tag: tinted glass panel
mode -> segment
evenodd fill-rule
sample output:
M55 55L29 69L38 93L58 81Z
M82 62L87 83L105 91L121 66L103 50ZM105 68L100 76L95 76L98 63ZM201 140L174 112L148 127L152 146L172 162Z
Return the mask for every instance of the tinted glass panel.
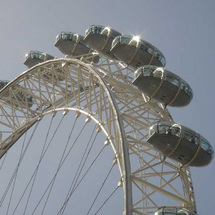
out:
M199 137L197 133L187 128L185 128L184 131L184 138L194 144L199 145Z
M132 37L130 36L125 35L120 37L120 42L124 44L127 44L131 41Z

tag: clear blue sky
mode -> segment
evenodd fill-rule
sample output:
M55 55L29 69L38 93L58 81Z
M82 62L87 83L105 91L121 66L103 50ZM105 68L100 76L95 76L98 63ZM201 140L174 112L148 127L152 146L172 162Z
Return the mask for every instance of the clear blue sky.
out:
M47 52L57 57L63 56L53 45L57 34L62 31L71 31L79 33L83 35L88 26L92 24L101 24L106 26L110 26L122 33L127 34L131 33L135 35L140 35L142 39L146 40L158 47L164 54L167 61L166 68L180 76L188 82L194 91L194 96L193 100L189 106L184 108L173 108L169 109L175 121L187 126L199 132L209 140L215 149L215 128L214 123L215 119L214 115L215 109L215 86L214 82L215 78L215 44L214 40L215 36L215 1L211 0L134 0L130 1L126 0L90 0L86 1L80 0L39 0L35 1L27 0L1 0L0 13L0 67L1 79L12 79L27 69L23 64L24 56L29 50L39 50ZM215 160L210 166L203 168L191 168L196 195L197 205L199 214L214 214L215 190L214 186L215 178Z

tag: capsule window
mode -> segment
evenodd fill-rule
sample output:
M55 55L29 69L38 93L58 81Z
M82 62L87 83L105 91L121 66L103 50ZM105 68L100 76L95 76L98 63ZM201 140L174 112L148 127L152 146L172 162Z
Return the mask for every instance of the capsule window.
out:
M120 38L120 42L123 44L128 44L130 42L131 38L130 36L124 36Z
M176 136L180 137L181 135L181 126L177 124L174 124L170 129L170 134Z
M190 142L196 145L199 145L199 136L198 138L197 133L195 133L189 129L187 127L184 132L184 138Z
M158 129L160 134L168 134L170 129L170 126L166 125L158 125Z
M208 152L210 155L212 159L214 156L214 151L212 147L211 145L208 151Z
M153 50L150 46L148 49L148 53L152 54L153 52Z
M188 86L185 86L185 92L188 94L189 89Z
M163 65L164 67L166 63L165 57L163 57L162 56L161 61Z
M153 72L158 68L155 66L144 66L143 69L144 70L143 75L147 77L147 76L151 76L152 78L153 74Z
M119 36L121 34L119 32L112 30L111 36L114 37Z
M32 53L31 56L33 59L38 58L39 58L39 55L35 53Z
M100 34L101 32L104 28L105 27L97 26L93 26L92 30L94 34L95 33L96 34Z
M164 211L165 213L163 214L168 215L176 215L177 213L177 209L175 208L165 208Z
M182 79L181 85L181 89L182 89L189 95L190 88L188 84L184 81Z
M193 94L191 88L189 88L188 94L192 100Z
M149 68L144 68L144 74L143 72L144 76L144 77L151 76L153 76L153 70Z
M205 138L201 136L201 148L207 152L211 157L212 159L214 155L214 153L213 149L209 143Z
M173 85L178 86L179 86L179 80L173 75L169 73L166 73L166 80L173 84Z
M205 138L201 137L201 147L206 151L210 150L209 149L209 145Z
M182 79L181 85L181 89L184 90L185 88L185 84L183 80Z
M155 57L160 60L162 56L162 53L158 50L156 48L155 53Z
M141 42L140 49L141 49L147 52L148 52L148 50L147 46L146 46L142 43Z
M73 36L73 35L67 33L63 33L62 35L62 39L64 39L71 40Z

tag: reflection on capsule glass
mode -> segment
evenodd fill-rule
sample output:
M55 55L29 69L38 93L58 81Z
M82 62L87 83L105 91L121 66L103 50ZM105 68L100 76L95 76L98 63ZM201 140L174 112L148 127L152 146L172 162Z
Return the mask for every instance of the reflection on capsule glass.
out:
M118 59L122 61L126 64L131 66L135 68L146 65L165 66L166 62L165 58L161 51L160 51L155 47L151 44L143 40L136 36L124 35L122 35L117 37L113 40L111 50Z
M110 51L112 43L112 41L118 36L122 34L119 32L109 27L107 27L100 25L91 25L86 31L84 40L88 43L99 52L100 52L108 57L113 58L115 58L114 54Z

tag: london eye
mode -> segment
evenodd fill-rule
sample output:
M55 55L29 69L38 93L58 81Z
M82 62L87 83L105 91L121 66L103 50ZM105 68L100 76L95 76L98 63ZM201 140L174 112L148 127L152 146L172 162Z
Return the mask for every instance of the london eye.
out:
M13 80L0 82L1 140L0 147L2 192L0 198L0 210L2 214L119 214L130 215L135 214L170 215L197 215L197 210L190 168L206 166L211 162L214 152L208 140L200 134L174 120L166 107L184 107L191 102L193 95L192 89L187 82L177 75L165 68L166 61L162 52L150 43L138 37L130 35L124 35L109 27L98 25L91 25L84 36L71 32L61 32L56 38L55 45L66 57L56 58L49 54L39 51L30 51L25 57L25 65L29 68Z

